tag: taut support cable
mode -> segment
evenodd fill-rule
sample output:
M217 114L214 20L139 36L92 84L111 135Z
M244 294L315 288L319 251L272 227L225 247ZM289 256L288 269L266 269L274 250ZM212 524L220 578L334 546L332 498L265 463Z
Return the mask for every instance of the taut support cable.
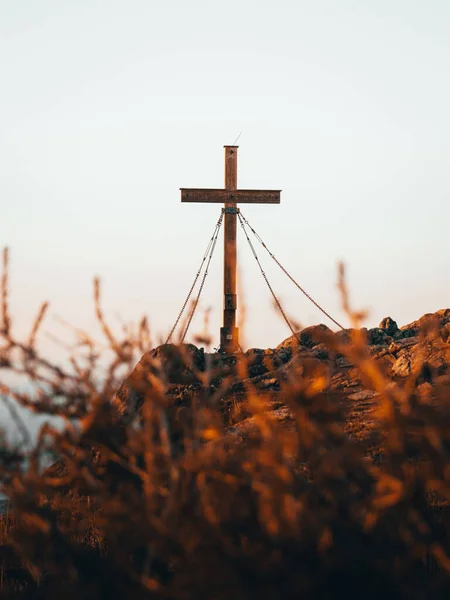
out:
M263 269L253 245L248 235L247 231L245 227L244 221L240 213L238 213L238 216L240 223L250 247L259 267L262 275L267 284L268 287L286 323L294 336L297 335L282 306L271 285L264 270Z
M221 213L220 217L215 227L214 232L208 244L200 265L190 289L176 320L166 340L165 344L169 343L189 301L190 298L203 269L204 264L208 260L205 273L202 280L199 292L195 301L193 309L191 312L187 325L182 335L181 342L185 341L184 340L198 304L199 299L201 294L208 271L209 266L216 244L218 236L223 219L223 213Z
M336 325L342 330L345 328L338 322L306 292L287 270L283 266L269 249L257 232L252 228L248 221L245 217L241 212L239 216L242 225L242 221L247 225L261 245L262 245L271 257L285 274L304 295L326 316Z
M200 298L209 269L211 261L216 245L223 217L223 212L217 224L215 234L213 238L205 270L199 289L198 293L193 305L192 310L187 323L183 334L181 339L181 343L183 343L187 333L192 320Z

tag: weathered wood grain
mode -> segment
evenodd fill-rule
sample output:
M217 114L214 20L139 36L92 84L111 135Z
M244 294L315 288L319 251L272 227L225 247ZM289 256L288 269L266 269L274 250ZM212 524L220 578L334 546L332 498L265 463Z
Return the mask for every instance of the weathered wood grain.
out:
M221 335L221 344L227 351L232 352L237 350L237 336L235 331L236 325L236 302L230 302L230 298L236 298L237 245L237 214L229 213L225 213L224 218L224 291L223 324ZM225 191L229 193L229 197L225 203L225 207L236 207L237 171L237 147L225 147Z
M221 203L227 208L235 208L240 204L280 204L281 190L269 190L237 189L237 164L238 146L224 146L225 152L225 182L224 189L181 188L181 201L189 203ZM228 353L234 352L239 349L238 331L236 324L237 298L236 289L237 254L237 212L224 212L224 271L223 280L224 292L223 315L223 326L220 333L220 349Z
M234 202L238 204L280 204L280 198L281 190L261 190L239 189L234 190L220 189L205 189L181 188L181 201L195 203L219 203L224 204L228 202Z

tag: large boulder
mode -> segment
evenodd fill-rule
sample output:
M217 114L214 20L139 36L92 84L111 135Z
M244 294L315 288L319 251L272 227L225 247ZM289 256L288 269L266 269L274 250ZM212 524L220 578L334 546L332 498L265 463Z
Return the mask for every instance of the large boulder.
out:
M399 330L397 323L390 317L388 316L382 320L379 326L379 329L383 330L387 336L393 337L395 333Z
M204 351L191 344L183 344L179 346L172 344L164 344L144 354L132 372L121 385L114 400L115 405L122 414L132 414L139 410L146 392L153 387L152 379L155 377L166 384L173 384L186 385L199 383L198 373L205 370L205 358Z
M258 348L250 348L245 353L245 359L247 363L247 368L249 377L254 377L262 375L268 372L272 368L271 359L274 353L270 350L266 350Z
M392 366L392 373L394 376L403 377L414 374L418 375L425 366L433 376L441 375L447 371L450 365L450 344L446 343L439 335L434 336L427 336L419 342L419 338L413 338L402 340L404 342L417 340L415 344L409 345L404 344L399 348L398 342L393 349L397 350L396 359Z
M153 368L157 369L162 379L172 384L184 384L197 383L199 380L196 374L205 370L205 356L203 348L200 349L192 344L184 344L180 345L168 344L164 344L150 351L143 356L137 368L141 365L143 369Z
M323 324L308 327L284 340L277 348L277 350L283 348L294 348L301 346L307 349L310 349L317 345L322 343L327 334L329 335L333 333L330 328Z
M449 308L445 309L442 309L434 313L426 313L419 319L400 328L402 331L414 329L419 330L425 327L432 327L434 326L439 328L450 322L450 309Z
M450 309L442 309L434 313L426 313L419 319L401 327L393 336L395 340L404 339L417 336L421 333L433 330L437 331L444 328L446 324L450 323Z

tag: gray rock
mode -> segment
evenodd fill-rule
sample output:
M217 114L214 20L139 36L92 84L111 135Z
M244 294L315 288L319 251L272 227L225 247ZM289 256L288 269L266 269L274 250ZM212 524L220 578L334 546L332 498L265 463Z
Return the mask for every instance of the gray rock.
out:
M273 365L274 367L278 367L283 365L287 363L292 359L293 353L293 349L289 345L284 347L278 347L275 351L272 357Z
M400 340L418 336L419 332L419 328L415 327L411 328L407 327L406 328L402 328L397 331L393 336L394 340Z
M392 338L391 334L388 334L386 330L380 327L381 328L372 328L367 331L367 342L370 347L374 345L379 346L388 346L392 342Z
M387 335L392 337L399 329L397 324L392 318L388 316L382 320L378 328L384 330Z
M270 358L273 354L269 351L257 348L251 348L245 352L245 358L247 361L247 365L248 373L249 377L254 377L265 374L269 371Z

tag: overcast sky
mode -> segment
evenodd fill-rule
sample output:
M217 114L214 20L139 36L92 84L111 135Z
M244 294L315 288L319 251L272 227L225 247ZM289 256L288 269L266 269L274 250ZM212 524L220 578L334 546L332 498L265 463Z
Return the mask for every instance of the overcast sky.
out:
M337 261L345 260L354 307L370 309L368 327L390 314L400 325L450 304L450 32L449 0L315 0L230 0L226 2L190 0L20 0L0 0L0 243L10 245L12 256L12 302L18 330L25 330L42 299L52 301L51 313L87 330L94 324L90 282L97 273L103 277L105 307L113 322L135 320L146 312L156 332L167 332L178 313L219 214L219 205L180 204L179 187L221 187L223 183L223 145L232 143L241 131L238 182L241 187L283 189L280 206L245 206L243 211L276 255L314 298L346 325L336 288ZM270 295L245 242L240 235L239 264L248 315L246 346L275 346L290 333L272 308ZM327 321L263 256L267 272L289 313L304 325ZM222 306L222 247L220 243L205 289L202 307L212 306L211 324L217 344ZM201 329L201 318L193 322L193 332Z

